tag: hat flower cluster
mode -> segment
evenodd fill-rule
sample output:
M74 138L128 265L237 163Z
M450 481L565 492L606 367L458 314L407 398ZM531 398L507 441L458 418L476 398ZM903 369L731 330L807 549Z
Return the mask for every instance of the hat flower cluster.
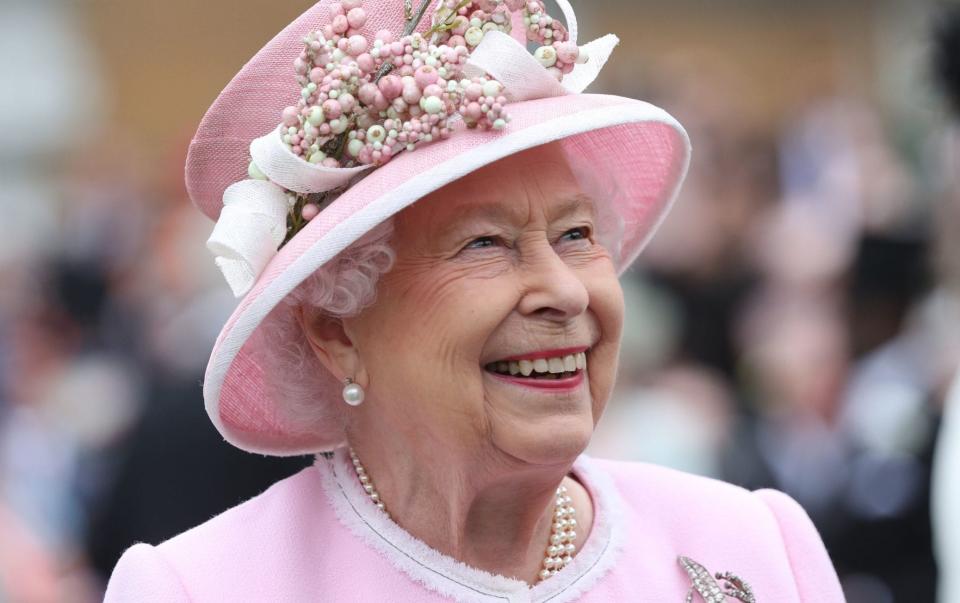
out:
M338 168L351 163L381 165L401 150L414 150L419 143L448 137L450 121L459 115L469 127L501 129L509 122L501 84L491 77L464 78L463 67L470 54L489 30L511 33L513 12L522 11L528 39L549 44L539 47L534 56L559 79L571 70L580 53L576 44L568 43L565 27L546 14L542 0L446 0L434 14L432 27L425 35L410 33L397 38L388 30L380 30L371 41L358 32L368 19L360 0L344 0L330 5L331 23L304 37L304 49L294 62L303 100L283 110L284 140L296 154L312 162Z
M463 70L471 54L490 30L511 34L514 13L521 12L528 40L542 44L533 55L559 82L582 57L579 47L569 39L565 26L547 14L542 0L443 0L433 15L430 28L423 34L413 31L430 1L424 0L418 15L407 6L407 30L400 37L381 29L371 40L359 32L368 19L361 0L341 0L330 5L330 23L304 37L303 49L293 64L301 91L301 101L282 110L281 138L294 154L307 162L333 168L382 165L402 151L414 151L418 145L449 137L454 120L462 120L468 128L500 130L510 122L503 84L487 74L467 78ZM297 194L292 202L286 242L321 210L320 200ZM263 174L253 163L251 174Z
M576 19L568 0L557 0L568 26L548 15L542 0L421 0L415 11L411 0L404 0L405 26L399 34L383 29L370 36L362 32L369 18L361 0L341 0L328 4L328 23L302 37L302 46L292 65L300 91L298 102L281 109L278 128L250 143L249 180L234 183L224 191L222 211L208 245L236 295L246 293L274 254L367 171L384 165L403 152L412 152L422 145L448 138L460 127L477 130L502 130L510 124L509 103L582 91L596 76L618 40L611 34L580 47L576 42ZM532 56L525 46L510 35L519 22L524 26L523 39L538 45ZM432 5L429 26L419 27Z

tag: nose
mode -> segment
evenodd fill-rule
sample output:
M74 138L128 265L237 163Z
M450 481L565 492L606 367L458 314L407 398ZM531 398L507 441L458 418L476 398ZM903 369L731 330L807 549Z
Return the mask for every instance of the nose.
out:
M557 322L564 322L583 313L587 309L589 302L589 294L587 288L580 275L568 265L549 243L545 243L537 249L536 258L528 258L523 264L524 293L519 305L519 311L525 315L533 315Z

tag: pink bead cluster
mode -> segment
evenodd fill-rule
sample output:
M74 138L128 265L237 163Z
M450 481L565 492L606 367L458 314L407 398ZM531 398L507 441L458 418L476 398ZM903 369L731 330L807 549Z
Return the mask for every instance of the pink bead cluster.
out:
M524 22L527 28L527 39L544 45L536 49L533 56L559 80L572 71L577 63L584 63L588 57L577 45L569 40L568 32L564 26L547 14L541 0L531 0L526 3L524 11Z
M466 45L472 48L478 45L487 31L496 30L509 34L512 29L512 14L522 9L527 2L524 0L445 0L433 15L433 24L437 31L439 41L455 46Z
M462 68L470 53L466 44L432 43L418 32L396 39L390 31L381 30L372 41L358 33L367 17L360 0L342 0L331 5L331 23L305 37L303 53L295 60L295 67L302 90L302 101L283 110L283 139L293 152L311 162L333 167L361 164L383 165L401 150L414 150L418 144L448 137L450 133L450 120L459 113L469 127L500 129L509 121L500 83L488 77L462 78ZM384 75L385 65L389 65L389 73Z
M486 32L495 29L509 34L512 29L512 14L521 11L526 31L526 39L543 45L535 51L535 57L559 80L573 69L576 63L585 60L576 44L569 41L569 35L564 25L547 14L543 0L446 0L435 14L434 23L445 23L438 36L439 40L451 45L477 46Z
M360 33L368 18L360 0L340 0L329 5L331 22L303 39L304 49L293 63L302 92L299 104L283 109L281 136L292 152L309 162L332 168L384 164L399 153L450 135L452 122L458 115L469 128L502 130L510 120L502 84L492 77L465 77L462 70L470 55L486 33L495 29L509 34L514 13L522 11L528 39L543 43L534 56L559 79L571 70L581 54L575 44L569 42L565 27L546 14L542 0L445 0L432 16L430 29L424 34L415 32L398 38L388 30L377 31L372 41ZM309 221L320 211L316 203L297 203L295 222Z
M568 32L564 26L547 14L544 4L541 0L524 0L524 22L526 26L528 39L543 44L561 43L568 40Z

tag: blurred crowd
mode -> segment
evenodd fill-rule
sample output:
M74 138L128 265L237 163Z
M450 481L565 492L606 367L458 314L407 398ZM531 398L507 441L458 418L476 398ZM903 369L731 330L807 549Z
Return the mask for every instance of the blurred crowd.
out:
M850 602L936 601L938 580L931 517L931 471L945 397L960 363L960 254L955 233L960 232L960 165L956 151L956 127L949 117L914 141L913 156L874 101L840 92L806 102L770 137L740 126L735 103L725 104L715 79L693 72L686 81L677 73L655 98L690 128L696 155L683 198L625 286L632 312L622 355L619 393L597 433L591 451L599 455L657 462L716 477L753 489L771 487L786 491L803 505L821 532ZM953 61L960 61L960 13L953 13ZM937 12L930 34L943 29L945 17ZM940 592L940 601L955 601L960 592Z
M618 388L589 452L594 455L659 463L753 487L785 490L802 504L823 534L850 602L934 601L937 581L930 512L931 465L946 392L960 361L960 164L960 145L946 112L907 134L871 97L842 89L807 99L775 128L758 129L742 115L722 80L673 63L648 77L613 81L604 90L650 100L671 110L689 130L695 149L694 165L680 201L637 267L623 279L629 309ZM160 165L145 166L143 144L104 114L96 57L65 4L16 2L0 22L0 48L18 60L0 67L5 94L0 97L0 423L0 602L95 601L120 552L136 541L159 542L224 510L310 462L310 458L266 459L235 451L222 441L205 417L199 383L212 342L235 303L203 247L212 225L190 206L181 186L183 154L191 123Z

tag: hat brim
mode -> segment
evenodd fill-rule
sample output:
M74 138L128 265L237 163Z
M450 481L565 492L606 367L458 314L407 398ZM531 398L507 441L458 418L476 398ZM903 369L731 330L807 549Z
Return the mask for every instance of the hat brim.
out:
M669 210L687 170L691 151L686 131L670 114L648 103L616 96L577 94L510 104L511 124L499 132L457 129L449 139L425 145L412 152L402 153L348 189L279 251L230 317L217 340L208 365L203 388L206 408L211 420L227 441L242 449L263 454L283 456L322 452L340 446L344 437L341 425L332 425L326 429L296 424L282 409L283 402L266 384L264 355L271 353L254 334L266 317L294 289L321 266L379 224L430 193L482 167L526 149L559 140L574 168L589 169L604 181L610 197L598 200L618 215L623 230L615 257L620 273L627 268L643 248ZM339 404L339 385L330 377L328 390L315 393L317 404Z

